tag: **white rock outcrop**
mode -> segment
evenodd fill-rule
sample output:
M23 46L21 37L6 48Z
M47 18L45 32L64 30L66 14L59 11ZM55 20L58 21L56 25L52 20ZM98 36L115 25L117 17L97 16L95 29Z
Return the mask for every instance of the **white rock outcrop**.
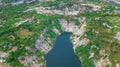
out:
M36 39L35 47L41 51L41 52L46 54L47 53L48 53L51 48L50 44L51 42L52 41L48 39L50 38L46 39L45 38L42 33L37 41Z
M38 57L36 56L25 56L24 60L20 60L20 62L24 65L28 67L44 67L45 63L43 62L38 61ZM20 59L20 58L19 57L19 59ZM44 59L44 58L43 57L43 59Z
M89 39L85 38L81 39L81 36L84 35L84 34L86 30L86 22L85 21L81 22L84 23L80 26L74 24L76 23L72 22L69 22L64 19L59 19L60 25L61 23L62 29L66 32L72 32L73 33L73 37L72 35L71 39L74 45L73 44L74 51L78 46L85 45L88 43L89 43ZM83 19L85 19L84 17Z

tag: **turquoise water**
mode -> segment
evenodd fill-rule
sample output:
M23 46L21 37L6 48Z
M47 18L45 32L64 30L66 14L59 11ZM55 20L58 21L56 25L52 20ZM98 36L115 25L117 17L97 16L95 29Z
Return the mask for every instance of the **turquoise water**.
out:
M47 66L45 67L81 67L81 63L79 59L75 56L73 48L73 44L71 43L70 36L72 33L68 32L64 32L66 33L61 34L56 40L54 44L53 48L45 57Z
M120 14L120 10L119 10L114 11Z

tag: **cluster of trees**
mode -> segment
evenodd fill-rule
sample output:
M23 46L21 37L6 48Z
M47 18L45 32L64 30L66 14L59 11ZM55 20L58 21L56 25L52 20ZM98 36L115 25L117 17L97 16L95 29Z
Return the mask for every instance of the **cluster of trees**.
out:
M7 58L6 57L6 62L8 62L11 66L16 67L25 67L19 62L18 57L23 56L24 56L26 51L25 51L23 47L21 48L20 46L15 52L11 52Z
M1 11L0 19L3 20L8 20L21 17L22 15L23 17L23 11L27 9L27 6L23 5L13 6L9 5L11 6L4 6L0 7Z
M89 51L91 48L90 49L91 45L91 44L86 45L88 46L81 46L76 49L76 52L75 52L78 57L83 57L80 59L82 63L82 67L95 67L94 63L92 59L89 59L90 53L89 52L91 51Z

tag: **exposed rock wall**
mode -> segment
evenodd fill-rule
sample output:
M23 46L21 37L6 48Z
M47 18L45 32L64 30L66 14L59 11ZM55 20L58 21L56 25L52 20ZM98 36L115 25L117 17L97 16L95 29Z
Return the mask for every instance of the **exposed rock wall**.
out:
M85 38L81 39L81 36L83 36L86 30L86 23L87 22L83 21L81 26L75 25L75 23L73 22L69 22L64 19L59 19L60 25L61 23L62 29L66 32L72 32L73 33L73 37L72 35L71 39L73 43L74 48L73 46L74 50L79 46L84 45L86 45L88 42L89 44L89 39Z

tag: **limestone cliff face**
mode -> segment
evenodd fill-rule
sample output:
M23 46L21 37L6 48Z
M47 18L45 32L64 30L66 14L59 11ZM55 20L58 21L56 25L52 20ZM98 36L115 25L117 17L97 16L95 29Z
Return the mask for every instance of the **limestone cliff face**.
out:
M38 12L36 13L45 14L53 14L66 15L77 15L81 12L86 10L91 11L99 10L97 9L96 8L92 6L92 8L91 8L86 5L81 5L73 4L72 6L63 8L61 9L53 9L50 7L37 7L34 9Z
M81 36L83 36L85 31L86 31L86 25L85 18L82 18L81 25L79 26L77 25L73 22L68 22L67 20L63 19L58 19L63 31L68 32L72 32L73 33L73 37L72 35L71 38L73 45L74 50L78 47L82 45L87 44L89 41L89 39L85 38L81 39ZM40 32L40 34L37 40L36 39L35 47L36 49L41 51L43 55L44 54L45 55L52 49L53 43L54 40L49 38L50 37L45 38L44 36L44 32L45 33L47 28L45 28L41 34ZM33 56L26 56L24 61L20 60L22 61L20 62L26 66L32 67L36 66L35 67L41 66L45 66L46 65L45 62L44 56L42 56L44 61L38 62L37 59L39 57ZM62 33L60 32L59 32L57 28L53 27L53 31L57 34L59 35ZM32 61L35 60L37 61ZM30 64L32 65L29 65Z
M86 30L86 22L84 21L86 19L84 18L80 20L83 20L81 23L81 26L75 25L75 22L69 22L64 19L59 19L60 25L61 23L62 29L66 32L72 32L73 33L73 37L72 35L71 39L73 43L73 45L74 51L78 46L87 44L89 41L89 39L85 38L81 39L81 36L83 36Z

